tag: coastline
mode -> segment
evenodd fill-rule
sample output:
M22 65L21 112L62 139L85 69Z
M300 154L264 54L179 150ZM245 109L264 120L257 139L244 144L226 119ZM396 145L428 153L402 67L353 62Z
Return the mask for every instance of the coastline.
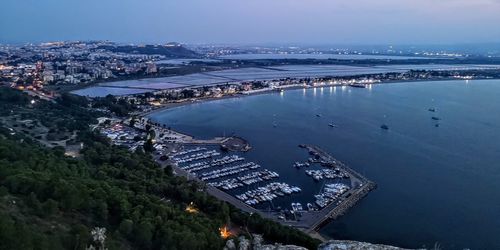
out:
M138 113L139 116L145 117L157 112L161 112L167 110L175 108L189 105L194 104L198 104L215 101L229 99L241 98L243 97L275 93L278 91L270 89L269 90L261 91L253 93L245 94L241 93L223 96L219 97L199 98L194 98L186 101L180 102L174 102L165 104L155 109L149 111L143 112ZM298 87L294 89L299 89L304 87ZM292 90L291 88L287 88L287 90Z
M262 95L274 93L280 93L276 90L290 91L302 89L314 89L328 87L351 87L348 85L344 85L326 84L319 86L297 86L281 88L272 89L268 89L245 94L241 93L231 95L227 95L219 97L199 98L194 98L186 101L180 102L175 102L164 104L159 107L149 111L141 112L134 114L142 117L146 117L158 112L162 112L171 109L175 108L189 105L194 104L198 104L220 100L240 98L250 96ZM376 83L372 83L368 85L380 85L387 84L408 83L433 82L461 81L472 81L495 80L499 80L500 78L477 78L475 79L424 79L420 80L416 79L410 80L404 80L384 81Z

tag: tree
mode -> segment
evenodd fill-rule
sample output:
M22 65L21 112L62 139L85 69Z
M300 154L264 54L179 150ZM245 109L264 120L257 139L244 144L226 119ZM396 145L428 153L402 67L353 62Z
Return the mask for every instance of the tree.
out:
M132 220L128 219L123 219L119 226L119 230L123 235L128 236L131 234L134 227L134 224Z
M141 248L148 249L152 246L153 228L153 226L148 222L142 221L144 222L140 222L137 226L135 226L133 231L135 240Z
M43 205L42 209L43 209L44 216L50 216L55 214L58 210L58 203L52 199L48 199Z
M143 147L146 153L147 152L153 152L155 150L154 145L152 141L152 139L148 139L144 144Z

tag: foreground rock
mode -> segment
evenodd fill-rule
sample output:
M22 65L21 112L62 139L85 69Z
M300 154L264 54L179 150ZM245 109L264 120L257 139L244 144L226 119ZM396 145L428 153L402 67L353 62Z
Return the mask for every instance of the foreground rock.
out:
M238 239L231 239L227 241L224 250L307 250L306 248L298 246L292 245L283 245L278 243L270 244L263 244L263 239L261 235L253 234L251 240L241 236ZM374 244L362 242L350 241L332 240L322 244L318 248L318 250L409 250L402 248L385 245ZM236 244L235 240L238 242Z
M291 245L282 245L277 243L273 244L263 244L263 239L261 235L254 234L252 236L252 240L247 239L242 236L237 239L238 243L237 247L233 239L227 240L224 250L308 250L302 247Z
M404 250L406 249L390 246L373 244L369 243L352 241L347 241L334 240L321 244L318 248L318 250Z

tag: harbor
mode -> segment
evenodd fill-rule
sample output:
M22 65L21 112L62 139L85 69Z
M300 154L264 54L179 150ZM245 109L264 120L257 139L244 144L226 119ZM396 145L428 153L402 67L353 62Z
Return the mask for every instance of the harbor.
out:
M114 121L100 130L118 145L127 146L131 151L143 146L149 140L154 140L154 158L163 166L172 166L175 174L184 176L190 180L202 182L205 190L210 194L239 208L248 213L257 213L263 217L303 230L308 233L313 234L330 221L344 214L375 187L374 183L318 147L304 144L299 145L297 155L289 156L293 159L286 169L260 162L259 158L249 157L250 143L241 137L233 136L215 136L211 139L201 139L172 129L145 117L121 121ZM321 123L323 115L316 115L316 120ZM284 166L285 162L275 162L274 165ZM290 172L297 177L290 178ZM282 161L288 161L285 157Z
M192 172L198 174L248 162L259 164L261 168L205 181L203 185L205 191L221 200L225 201L250 214L256 214L305 231L311 234L318 232L324 235L342 237L336 233L357 230L369 233L386 220L373 216L371 211L375 211L386 219L390 219L394 209L387 211L386 204L394 204L401 210L409 203L422 214L428 214L412 202L414 193L422 197L430 192L424 181L431 170L423 168L415 162L404 160L410 157L416 157L413 153L438 157L420 143L409 152L403 150L404 146L409 146L412 138L424 138L428 143L445 131L434 127L438 122L441 128L449 129L453 122L460 122L450 116L450 108L436 98L425 103L414 103L410 110L415 116L397 113L393 107L398 103L392 102L391 108L384 104L392 90L402 91L401 96L410 96L414 93L406 88L417 90L427 88L453 89L452 84L440 83L376 86L372 89L342 88L300 90L285 92L283 96L278 93L237 99L230 99L198 105L179 107L150 118L164 130L158 130L155 143L164 146L153 153L158 159L166 154L173 157L160 162L164 165L174 158L173 154L193 149L198 149L175 157L180 158L206 151L216 150L221 154L210 158L181 164L173 171L178 175L188 176L189 180L202 181L180 167L203 168ZM168 128L201 141L235 134L251 143L252 151L223 151L219 144L188 144L181 141L167 142L162 138L170 137ZM334 176L342 174L326 164L326 160L309 153L309 148L299 148L299 144L314 145L362 175L376 181L380 188L373 193L367 184L357 188L355 179ZM301 188L301 192L277 197L269 201L246 203L235 196L267 185L272 182L284 183ZM279 177L261 181L248 185L237 179L265 169L278 173ZM124 129L108 134L120 142L122 136L133 137L128 131L128 125L123 125ZM217 166L218 159L229 159L234 156L241 159L236 162ZM404 174L409 167L420 178L411 180ZM370 104L377 108L367 112L365 103L359 100L371 100ZM383 196L389 186L396 191L387 196ZM408 129L416 124L420 127L419 132ZM395 162L385 160L395 156L399 160ZM379 127L384 124L391 128L385 131ZM370 224L370 228L359 228L366 223ZM281 108L280 102L285 102L287 109ZM440 122L432 120L433 116L441 118ZM301 103L310 100L311 104L305 105ZM400 137L409 133L410 138ZM330 184L345 184L348 188L342 185L336 186ZM338 127L329 127L330 122ZM204 124L195 127L189 124ZM214 162L214 167L205 164ZM397 196L401 191L405 197ZM417 157L422 162L425 158ZM433 162L426 162L431 167Z
M175 174L184 176L189 179L204 183L205 189L208 193L237 207L249 213L257 213L266 218L271 219L280 223L298 228L308 233L316 232L329 221L337 218L345 213L375 187L374 183L318 147L309 145L298 145L304 157L289 165L289 169L305 180L310 179L313 183L313 191L302 182L296 183L291 179L284 179L281 172L274 168L269 168L254 160L247 159L246 153L251 147L247 141L239 137L219 137L212 139L196 139L192 136L169 129L145 119L136 121L115 122L100 130L118 145L127 146L133 151L146 142L142 140L136 141L139 137L145 140L154 130L155 141L153 157L163 166L172 165ZM305 187L308 191L303 193Z
M278 172L264 168L255 162L249 161L243 156L222 151L218 155L216 150L209 147L196 147L176 152L173 156L175 172L190 179L206 183L206 191L212 195L233 205L249 213L257 213L266 218L291 226L298 228L310 234L317 232L322 226L344 214L353 206L377 186L365 177L316 146L306 145L298 145L308 153L305 161L295 163L290 167L304 172L304 176L310 177L317 182L322 181L318 192L309 198L310 202L291 202L289 206L281 202L286 198L291 199L303 191L300 186L281 180Z
M172 109L155 116L155 120L165 123L177 130L204 138L220 136L224 131L235 132L250 142L253 150L243 153L234 153L262 166L258 171L266 168L279 174L279 178L249 186L242 186L228 190L206 185L206 190L220 199L230 202L246 212L260 215L309 232L319 231L322 235L339 238L350 237L376 241L381 234L396 235L400 232L405 232L405 240L412 241L414 237L411 230L405 230L406 222L398 219L405 215L396 211L412 211L419 214L416 225L437 234L448 219L455 216L447 214L454 209L454 203L434 193L435 186L428 183L438 183L450 189L452 183L441 183L441 177L445 174L462 183L469 183L464 202L477 194L473 191L482 190L467 178L462 178L463 166L473 173L474 165L464 163L466 154L456 155L446 154L451 144L464 152L471 150L477 154L489 152L491 156L496 156L492 147L482 146L479 151L464 145L456 145L449 141L448 133L466 138L473 145L474 137L462 134L457 124L466 124L456 112L469 108L474 109L464 117L470 120L476 117L486 120L495 120L489 112L480 112L475 103L485 103L482 98L463 99L448 97L446 93L461 93L475 88L484 90L492 88L498 90L498 81L456 81L407 84L377 85L371 89L351 88L332 88L285 91L283 96L279 93L218 101ZM321 179L317 181L305 171L332 169L325 167L305 148L298 148L299 144L313 145L377 184L377 189L371 192L369 188L352 188L350 178ZM287 195L253 205L246 204L235 196L271 182L283 182L303 189L299 193ZM327 184L344 183L351 188L339 197L338 201L327 204L322 210L315 201ZM444 202L447 211L427 210L436 202ZM413 101L400 112L399 102L400 98L409 98ZM494 131L494 129L475 123L477 131ZM485 158L485 163L494 168L496 157ZM465 203L463 211L473 211L477 205ZM480 138L485 141L497 133L486 133ZM294 167L295 162L302 163L309 162L310 166ZM349 195L350 202L336 203ZM303 210L295 212L293 207L299 208L296 203L300 203ZM459 106L451 105L447 100L464 104ZM435 222L439 229L426 226ZM316 231L309 230L317 220ZM494 231L496 227L490 226L486 234ZM386 124L390 130L380 129L382 124ZM215 182L230 178L226 177L209 181ZM495 100L492 93L486 100ZM485 209L482 213L494 216ZM442 118L435 122L432 116ZM339 126L331 129L330 123ZM308 203L314 207L309 212ZM440 125L439 129L434 128L436 123ZM437 148L442 149L438 152L431 150ZM432 217L437 212L441 217ZM388 228L379 228L386 223ZM469 219L471 215L461 214ZM318 162L310 163L309 158ZM481 200L485 205L489 200ZM203 124L195 127L190 124ZM454 194L450 191L442 194ZM461 228L456 232L465 232Z
M300 229L310 234L315 234L322 226L344 214L375 187L374 183L318 147L304 144L298 145L298 155L292 156L293 160L288 166L288 170L260 162L259 158L250 157L247 152L252 148L247 140L236 136L215 136L210 139L201 139L172 129L145 117L141 117L134 120L117 121L112 122L101 131L118 145L126 146L133 150L143 146L149 140L154 140L154 158L163 166L172 166L175 174L184 176L190 180L202 182L205 190L210 194L237 207L242 210L251 214L256 213L263 217ZM316 115L317 122L323 121L323 115ZM291 172L297 177L289 178ZM281 166L286 163L275 163Z

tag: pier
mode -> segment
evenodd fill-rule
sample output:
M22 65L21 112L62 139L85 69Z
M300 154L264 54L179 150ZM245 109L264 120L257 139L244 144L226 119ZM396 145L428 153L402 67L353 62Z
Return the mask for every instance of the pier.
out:
M323 164L327 166L338 167L345 171L349 176L352 188L347 192L342 195L339 203L333 202L321 210L316 212L308 212L313 215L305 218L307 222L303 225L306 232L311 233L317 231L324 225L330 221L336 219L344 214L371 191L376 188L376 184L343 163L333 157L318 147L316 146L302 145L300 146L308 150L310 154L315 156Z

